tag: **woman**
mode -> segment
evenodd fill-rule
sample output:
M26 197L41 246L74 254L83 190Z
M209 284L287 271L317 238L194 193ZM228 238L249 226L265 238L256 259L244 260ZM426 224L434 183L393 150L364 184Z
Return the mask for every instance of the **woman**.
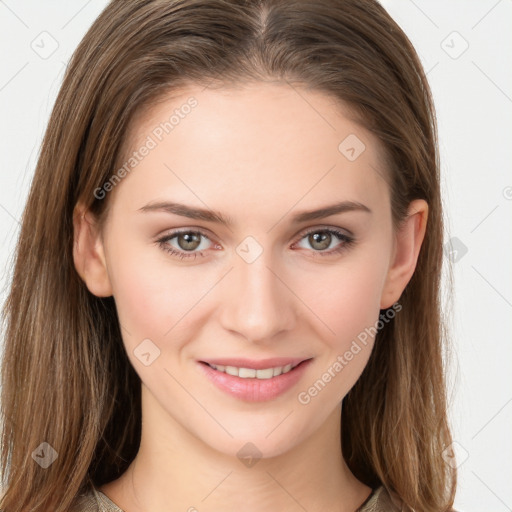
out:
M51 116L22 223L12 286L6 305L6 338L2 374L3 445L2 470L5 490L0 505L4 511L83 510L251 510L452 510L456 472L443 458L452 441L447 420L442 354L444 340L439 308L442 223L435 117L428 83L411 42L376 1L124 1L113 0L95 22L73 56Z

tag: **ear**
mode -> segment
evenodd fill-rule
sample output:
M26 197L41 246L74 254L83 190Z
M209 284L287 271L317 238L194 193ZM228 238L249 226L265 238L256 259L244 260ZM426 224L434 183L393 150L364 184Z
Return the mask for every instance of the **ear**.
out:
M80 204L77 204L74 211L73 216L74 235L73 254L74 264L77 271L91 293L99 297L107 297L113 295L109 275L108 277L107 268L102 238L96 222L92 214Z
M381 303L380 308L385 309L391 307L400 297L403 291L410 280L415 270L420 249L425 235L428 213L428 204L423 199L417 199L410 203L407 216L395 237L394 248L393 254L381 297Z

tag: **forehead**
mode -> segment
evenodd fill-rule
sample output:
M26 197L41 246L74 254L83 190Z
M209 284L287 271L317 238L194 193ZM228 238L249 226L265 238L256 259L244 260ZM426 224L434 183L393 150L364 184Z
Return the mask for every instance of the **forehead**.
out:
M259 83L245 86L210 89L192 85L160 100L133 119L120 166L145 146L150 147L138 161L116 192L137 203L158 199L191 199L196 203L201 198L225 202L228 198L231 204L258 206L280 203L283 209L308 198L308 205L324 202L323 198L336 200L347 199L373 201L387 196L382 146L377 138L354 120L349 109L331 96L284 83Z

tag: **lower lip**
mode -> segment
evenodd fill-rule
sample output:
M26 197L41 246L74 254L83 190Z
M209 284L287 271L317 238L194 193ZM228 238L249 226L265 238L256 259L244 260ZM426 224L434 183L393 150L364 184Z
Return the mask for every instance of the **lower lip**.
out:
M211 381L221 390L239 399L251 402L259 402L271 400L276 398L290 389L299 381L312 360L310 359L301 363L289 372L269 379L243 378L215 370L207 364L200 362L198 363L202 370Z

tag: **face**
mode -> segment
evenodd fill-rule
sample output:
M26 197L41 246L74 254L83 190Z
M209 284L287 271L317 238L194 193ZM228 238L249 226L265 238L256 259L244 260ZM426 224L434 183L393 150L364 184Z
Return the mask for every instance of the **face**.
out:
M327 95L277 84L260 84L237 89L204 89L193 86L156 105L133 124L125 159L134 158L129 172L107 193L110 211L100 239L106 279L117 306L126 351L143 384L144 409L164 431L183 431L218 451L233 456L245 442L251 442L266 456L279 455L307 439L341 409L339 404L363 371L372 349L374 328L381 308L390 307L401 292L389 281L395 250L388 185L384 179L381 148L376 138L345 115L345 111ZM344 203L339 210L305 214Z

